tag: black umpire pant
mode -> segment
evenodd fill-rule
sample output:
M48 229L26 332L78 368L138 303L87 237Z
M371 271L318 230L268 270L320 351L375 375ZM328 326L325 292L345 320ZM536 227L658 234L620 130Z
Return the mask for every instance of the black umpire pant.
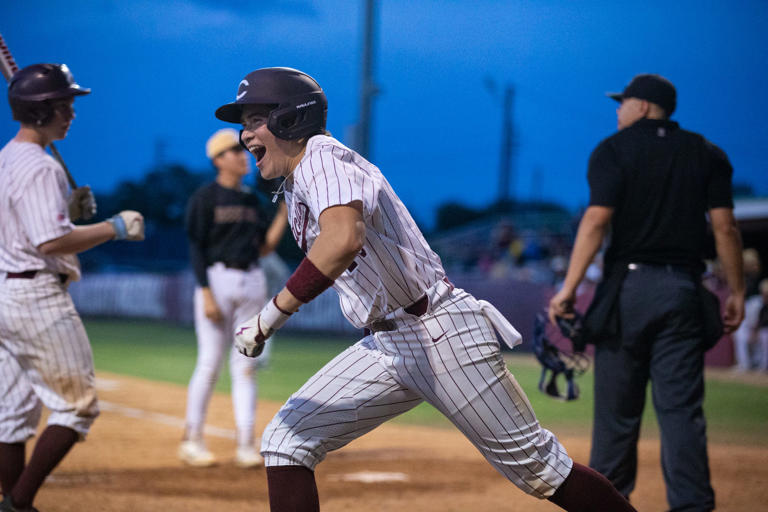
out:
M634 488L637 469L637 445L648 380L651 380L653 402L659 423L661 440L661 463L667 490L667 499L672 511L708 511L714 509L714 492L710 484L706 439L706 425L702 407L704 392L703 370L702 325L696 278L691 274L669 266L641 266L627 273L619 295L621 339L602 343L595 348L595 395L594 420L590 466L606 476L623 495L628 496Z

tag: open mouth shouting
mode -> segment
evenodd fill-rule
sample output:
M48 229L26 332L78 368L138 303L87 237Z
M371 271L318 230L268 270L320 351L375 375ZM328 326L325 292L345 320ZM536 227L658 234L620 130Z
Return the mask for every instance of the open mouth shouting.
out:
M255 157L257 166L260 164L265 155L267 151L266 147L263 145L253 143L248 146L249 152Z

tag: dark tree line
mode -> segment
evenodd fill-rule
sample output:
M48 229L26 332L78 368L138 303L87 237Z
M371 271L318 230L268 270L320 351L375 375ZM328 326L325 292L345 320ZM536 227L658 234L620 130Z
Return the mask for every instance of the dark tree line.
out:
M122 210L138 210L144 215L146 226L146 239L141 243L115 242L101 245L80 255L81 264L85 270L93 271L104 270L136 270L164 272L181 270L189 266L188 242L184 228L184 220L187 201L197 188L215 179L214 170L193 172L178 163L153 169L138 180L126 180L119 183L111 192L96 195L98 207L97 220L103 220ZM264 210L269 214L274 214L275 206L271 201L271 191L278 187L276 183L256 178L255 185L251 177L248 184L261 197ZM301 259L301 254L292 238L287 233L277 250L283 258L292 261Z
M97 220L103 220L122 210L128 209L140 211L144 215L146 223L146 240L138 244L122 242L104 244L84 253L79 257L85 270L136 269L151 271L169 271L180 270L188 266L188 244L184 228L184 217L188 199L198 187L213 180L215 176L213 169L205 171L193 171L180 164L171 164L152 169L140 179L122 181L111 192L97 195L98 211ZM565 208L552 203L507 201L494 203L485 207L473 208L457 202L446 202L437 209L435 232L442 232L503 213L513 213L525 210L564 212ZM264 208L269 214L273 214L276 207L272 202L272 192L279 186L279 180L264 181L256 173L247 179L249 186L261 197ZM277 250L281 257L290 263L297 263L303 256L290 234L286 233Z

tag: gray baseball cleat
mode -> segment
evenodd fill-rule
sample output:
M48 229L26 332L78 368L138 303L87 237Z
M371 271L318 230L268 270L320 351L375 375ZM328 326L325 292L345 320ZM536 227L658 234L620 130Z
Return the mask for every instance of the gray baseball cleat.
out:
M14 505L10 496L6 496L0 504L0 512L40 512L35 507L19 508Z

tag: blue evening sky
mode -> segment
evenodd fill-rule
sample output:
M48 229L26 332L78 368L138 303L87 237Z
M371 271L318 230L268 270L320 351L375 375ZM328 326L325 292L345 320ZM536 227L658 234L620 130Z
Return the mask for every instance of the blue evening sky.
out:
M615 1L384 0L380 2L375 75L382 92L374 104L372 157L419 220L432 226L435 206L450 199L481 207L497 196L501 115L500 102L486 89L486 79L516 85L514 121L518 139L513 192L518 198L554 199L573 209L587 202L586 163L593 146L615 130L615 102L603 96L605 91L620 91L637 72L657 72L667 77L678 87L678 110L672 118L709 138L727 152L735 168L734 181L751 184L759 195L767 195L768 113L768 2L764 0L713 1L701 0L625 2ZM155 164L157 140L164 141L163 159L199 170L210 168L203 151L206 138L224 125L212 115L216 107L234 99L237 84L249 71L266 66L291 66L315 76L329 98L328 128L344 143L358 117L361 42L362 0L301 0L39 1L4 0L0 6L0 30L20 66L38 62L68 63L78 83L93 89L92 95L76 100L77 118L67 139L57 145L79 182L107 192L120 180L138 178ZM5 141L16 132L5 100L0 103L0 137Z

